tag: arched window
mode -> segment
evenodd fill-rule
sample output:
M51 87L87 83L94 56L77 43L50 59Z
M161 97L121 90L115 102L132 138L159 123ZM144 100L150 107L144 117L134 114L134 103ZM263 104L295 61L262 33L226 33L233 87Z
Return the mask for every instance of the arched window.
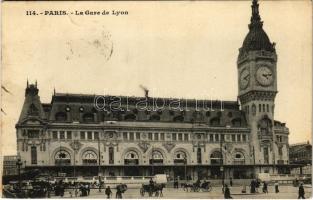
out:
M55 115L55 120L60 122L65 121L67 120L67 116L65 112L57 112Z
M174 164L186 164L187 162L187 154L185 152L181 151L177 151L176 153L175 151L174 158Z
M220 126L220 118L214 118L210 120L210 125L213 126Z
M134 151L130 151L126 153L124 157L124 161L125 165L138 165L139 163L139 157L137 153L137 152Z
M88 150L84 152L82 156L82 159L83 165L96 165L98 160L98 156L97 155L94 151Z
M124 119L127 121L135 121L136 119L136 115L134 114L129 114L125 115Z
M214 151L210 156L210 160L212 165L214 165L221 164L222 162L222 155L220 151Z
M163 159L164 161L163 154L159 151L156 150L152 151L152 152L150 156L150 164L163 164Z
M245 159L244 154L240 152L236 152L233 156L233 161L234 165L241 165L245 164Z
M37 164L37 150L36 146L32 146L31 149L31 164Z
M93 122L94 122L94 114L92 113L87 113L83 115L83 121L88 123Z
M66 151L65 150L62 150L58 151L55 155L54 160L55 158L55 165L70 165L71 163L71 158L70 154Z

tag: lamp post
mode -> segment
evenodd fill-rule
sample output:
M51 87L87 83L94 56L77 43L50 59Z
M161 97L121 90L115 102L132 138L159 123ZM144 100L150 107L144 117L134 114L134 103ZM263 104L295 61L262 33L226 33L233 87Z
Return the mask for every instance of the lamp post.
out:
M101 177L100 173L101 169L101 158L100 143L100 137L98 134L98 164L99 162L98 167L98 172L99 186L99 192L101 192Z
M185 174L185 180L187 183L187 159L185 154L184 157L184 166L185 172L184 170Z
M21 191L21 170L22 162L20 158L18 158L16 164L18 168L18 172L19 182L19 191Z
M223 148L222 150L223 144L223 139L225 138L221 138L220 142L220 146L221 158L220 163L221 167L220 165L220 170L222 173L222 190L224 194L224 173L223 158Z

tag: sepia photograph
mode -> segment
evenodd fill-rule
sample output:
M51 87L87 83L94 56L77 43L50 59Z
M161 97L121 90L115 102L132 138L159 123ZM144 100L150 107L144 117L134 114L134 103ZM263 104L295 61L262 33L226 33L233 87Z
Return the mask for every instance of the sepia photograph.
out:
M308 0L290 1L247 0L243 1L63 1L2 1L1 64L1 145L0 155L2 198L34 198L163 199L289 199L312 198L312 2Z

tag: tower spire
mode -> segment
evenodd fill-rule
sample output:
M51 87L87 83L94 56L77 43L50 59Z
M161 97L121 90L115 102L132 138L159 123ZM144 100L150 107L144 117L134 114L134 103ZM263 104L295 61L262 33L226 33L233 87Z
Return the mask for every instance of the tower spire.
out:
M255 25L260 25L262 26L261 18L259 12L259 7L258 0L252 0L252 6L251 4L252 11L252 15L250 21L251 22L249 26L251 27Z

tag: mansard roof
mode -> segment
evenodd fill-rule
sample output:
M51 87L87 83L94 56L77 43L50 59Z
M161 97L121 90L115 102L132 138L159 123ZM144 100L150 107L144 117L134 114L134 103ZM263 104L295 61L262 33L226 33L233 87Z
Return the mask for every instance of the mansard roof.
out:
M102 96L85 94L55 93L52 97L51 103L42 103L41 106L45 116L44 117L49 123L70 123L75 122L92 124L93 123L99 123L105 121L120 121L153 122L192 123L202 123L210 126L223 127L227 126L246 127L247 125L244 113L240 108L237 101L226 101L190 99L166 98L162 98L126 96ZM111 109L103 104L99 104L99 108L95 107L95 101L98 97L101 100L105 99L105 105L115 104L113 102L120 102L119 107L115 107ZM143 105L142 101L148 104Z

